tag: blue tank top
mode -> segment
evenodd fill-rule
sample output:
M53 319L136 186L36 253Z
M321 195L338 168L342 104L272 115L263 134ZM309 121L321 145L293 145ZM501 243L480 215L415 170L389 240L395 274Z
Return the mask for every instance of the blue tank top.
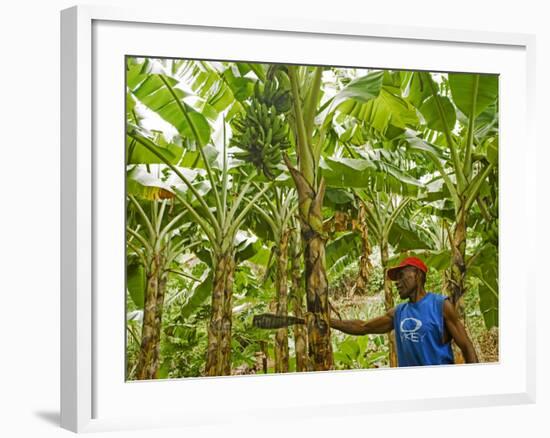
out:
M421 300L415 303L408 302L397 305L394 314L394 326L397 350L398 363L399 367L429 365L454 364L453 354L450 342L443 344L444 330L443 305L446 297L438 294L427 293Z

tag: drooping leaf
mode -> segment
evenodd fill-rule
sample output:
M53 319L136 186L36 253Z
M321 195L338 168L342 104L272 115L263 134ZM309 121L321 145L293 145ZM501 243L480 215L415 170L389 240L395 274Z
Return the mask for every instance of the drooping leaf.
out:
M483 316L485 324L488 329L498 325L498 307L499 299L498 276L498 251L496 246L487 243L481 250L468 270L469 274L479 279L480 282L478 287L480 302L480 309Z
M404 140L408 143L411 150L416 151L428 153L432 154L441 159L448 160L450 156L449 152L442 148L419 137L415 131L409 129L405 131L403 136Z
M235 258L237 263L251 258L261 249L262 245L261 241L254 235L252 234L242 232L238 232L234 243L236 248L236 253Z
M402 217L398 217L391 228L388 237L389 242L396 250L401 252L409 250L432 249L432 245L431 240L421 228Z
M144 309L144 300L146 285L146 278L145 271L144 267L140 264L128 264L126 270L127 288L129 292L131 298L134 303L138 309Z
M140 166L134 166L127 174L127 187L126 185L127 194L133 195L141 199L148 200L171 199L175 196L173 191L169 185L157 178Z
M347 232L326 244L326 266L328 271L338 260L347 255L357 253L360 247L360 239L357 233L353 232Z
M487 158L489 162L495 166L498 166L498 154L499 156L498 148L498 137L490 139L487 143Z
M267 267L271 252L269 248L268 248L264 245L262 245L252 257L248 259L250 262L260 266Z
M211 294L213 285L213 277L212 270L208 269L202 275L200 283L196 283L192 290L189 298L185 304L181 308L180 314L183 319L187 318L192 315L199 306L202 305Z
M402 194L417 194L422 187L421 183L391 164L382 161L374 160L350 158L336 158L321 158L320 165L321 170L328 186L335 188L373 188L377 190L385 191Z
M328 188L325 193L324 205L328 206L333 205L343 205L353 203L354 199L353 195L348 191L344 189Z

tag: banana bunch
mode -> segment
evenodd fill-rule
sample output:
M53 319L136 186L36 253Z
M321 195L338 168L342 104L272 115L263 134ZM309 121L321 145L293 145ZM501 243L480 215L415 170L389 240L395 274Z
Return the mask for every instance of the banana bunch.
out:
M233 135L230 145L239 147L242 151L234 154L235 158L251 163L257 168L261 170L267 178L273 179L279 171L278 167L282 160L282 152L290 147L289 132L289 126L285 119L284 113L290 109L291 101L290 93L278 87L275 81L268 80L263 87L257 83L255 87L255 95L250 104L245 107L245 113L235 117L232 123Z
M262 90L259 82L256 82L255 89L255 96L260 102L265 103L268 107L273 106L278 113L286 113L291 109L292 103L290 92L290 83L287 84L288 78L284 72L278 71L276 74L277 80L271 79L267 80Z

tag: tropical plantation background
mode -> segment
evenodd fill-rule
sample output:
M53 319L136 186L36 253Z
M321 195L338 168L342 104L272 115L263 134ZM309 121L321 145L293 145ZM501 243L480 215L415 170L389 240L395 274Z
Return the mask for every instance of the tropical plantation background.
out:
M498 361L498 79L493 75L209 61L126 57L127 285L126 371L128 380L371 368L397 366L392 335L349 336L329 329L328 318L367 319L380 315L399 302L384 271L409 255L419 255L429 266L426 290L448 295L464 322L482 363ZM305 323L269 331L253 324L253 317L265 313L305 319Z

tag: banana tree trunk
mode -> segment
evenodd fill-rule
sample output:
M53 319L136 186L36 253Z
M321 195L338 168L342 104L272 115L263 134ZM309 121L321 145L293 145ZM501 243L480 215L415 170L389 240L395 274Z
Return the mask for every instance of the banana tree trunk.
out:
M305 244L304 256L305 260L306 290L307 309L310 316L307 321L309 357L314 371L330 370L333 366L333 359L330 332L328 298L328 284L325 263L325 240L316 233L312 233L306 228L302 233L302 238Z
M299 235L293 231L291 242L291 277L292 289L289 298L294 317L303 318L303 298L302 275L300 260L301 253ZM299 324L294 324L293 330L295 346L296 362L296 371L300 372L308 370L307 346L307 337L303 325Z
M283 157L296 186L299 200L299 214L304 253L307 310L308 352L312 369L316 371L333 369L333 360L329 321L328 288L325 261L325 240L323 232L323 223L322 208L325 190L325 181L316 175L319 165L313 145L314 118L319 102L322 79L322 67L313 68L311 82L308 86L306 102L302 102L300 90L298 67L288 66L288 74L291 85L291 94L293 98L295 130L297 140L296 149L299 169L294 168L287 155Z
M372 251L369 240L366 209L362 203L360 203L358 217L355 228L360 234L362 245L362 249L359 264L359 270L355 285L353 289L354 294L365 295L368 289L368 281L372 266L370 260L370 256Z
M276 314L280 316L288 316L288 311L287 301L288 289L287 281L288 279L287 271L288 257L288 246L289 230L283 230L281 234L280 240L277 246L277 266L276 279L277 301L277 307ZM275 340L275 372L280 373L288 372L289 368L288 327L277 329Z
M388 242L382 241L380 245L381 253L381 261L383 269L384 279L384 300L386 312L394 307L394 301L392 291L392 281L388 278L387 274L388 264ZM390 367L397 367L397 358L395 340L395 334L393 330L388 334L389 344L389 359Z
M454 305L460 319L467 331L467 324L465 319L464 302L466 267L465 259L466 243L466 225L467 215L463 208L460 208L451 241L451 249L452 253L451 262L451 270L447 287L450 294L451 300ZM455 363L465 363L462 353L453 341L453 348L455 359Z
M299 213L301 234L304 247L306 298L308 314L306 320L308 339L308 352L311 366L314 371L330 370L333 366L333 358L329 323L328 284L325 261L325 240L323 236L323 226L322 207L325 190L325 182L323 178L315 191L301 171L295 169L285 155L285 161L296 185L299 201Z
M464 317L464 309L463 296L465 292L465 285L466 265L465 261L466 239L466 213L461 209L458 215L453 234L451 252L452 250L451 270L448 287L452 301L461 319Z
M163 268L163 263L162 256L158 254L153 257L151 268L147 275L141 341L140 351L137 364L136 375L138 380L156 379L160 360L160 340L164 299L166 284L166 278Z
M234 258L234 251L231 250L217 257L215 263L215 269L213 282L211 318L207 328L208 336L207 356L205 374L211 376L230 375L231 371L231 340L232 318L232 295L234 276L235 263Z

